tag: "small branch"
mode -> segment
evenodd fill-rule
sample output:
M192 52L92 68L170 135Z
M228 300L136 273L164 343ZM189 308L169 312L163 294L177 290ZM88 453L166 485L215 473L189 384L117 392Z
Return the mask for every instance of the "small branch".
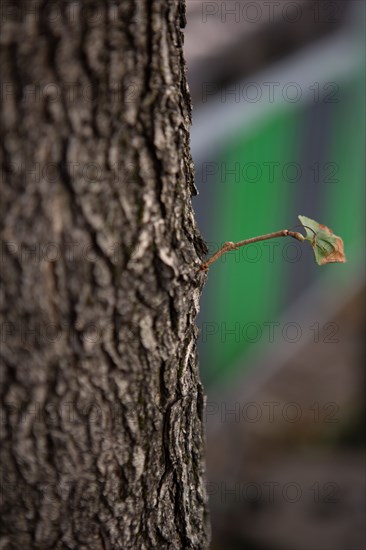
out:
M290 236L301 242L305 240L304 236L300 233L292 231L286 229L280 231L256 237L240 241L236 243L232 242L227 242L212 256L207 260L199 267L198 271L207 271L210 265L218 259L224 254L229 251L238 249L240 247L257 242L271 239L281 237L285 237Z

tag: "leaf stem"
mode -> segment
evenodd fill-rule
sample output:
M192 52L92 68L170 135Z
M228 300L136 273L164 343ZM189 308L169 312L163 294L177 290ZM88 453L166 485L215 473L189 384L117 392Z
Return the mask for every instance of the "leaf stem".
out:
M243 246L257 242L271 239L275 238L291 236L302 243L305 239L301 233L292 231L286 229L279 231L263 235L240 241L235 243L233 242L225 242L223 246L212 256L207 260L199 267L198 271L207 271L210 265L213 263L228 251L235 250Z

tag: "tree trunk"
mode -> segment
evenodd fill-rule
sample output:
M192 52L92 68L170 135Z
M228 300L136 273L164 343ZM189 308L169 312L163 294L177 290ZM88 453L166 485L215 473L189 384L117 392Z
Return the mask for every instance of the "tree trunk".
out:
M204 480L203 393L197 365L195 316L205 275L195 273L206 248L195 226L190 199L194 191L193 170L189 147L190 103L182 52L184 7L179 0L105 0L101 2L58 0L2 1L1 28L1 102L2 248L2 310L7 321L2 324L1 487L1 549L197 549L208 548L209 531Z

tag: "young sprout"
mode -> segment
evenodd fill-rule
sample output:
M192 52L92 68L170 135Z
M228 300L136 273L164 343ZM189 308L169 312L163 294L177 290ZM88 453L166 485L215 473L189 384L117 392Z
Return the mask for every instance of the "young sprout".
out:
M299 233L287 229L236 242L227 242L212 256L200 265L198 271L207 271L210 265L227 252L249 244L270 239L289 236L301 242L309 241L314 251L316 261L318 265L324 265L328 263L338 262L342 263L346 262L344 251L344 244L342 239L334 234L329 228L303 215L298 215L299 219L306 232L306 237Z

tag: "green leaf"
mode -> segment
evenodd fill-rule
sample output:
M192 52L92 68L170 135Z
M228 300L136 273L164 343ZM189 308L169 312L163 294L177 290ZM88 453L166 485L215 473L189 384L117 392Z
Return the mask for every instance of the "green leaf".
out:
M306 231L306 235L305 239L310 242L314 251L316 261L318 265L324 265L328 263L337 262L344 263L346 260L344 252L344 244L342 239L334 234L333 231L326 226L302 215L298 215L299 219Z

